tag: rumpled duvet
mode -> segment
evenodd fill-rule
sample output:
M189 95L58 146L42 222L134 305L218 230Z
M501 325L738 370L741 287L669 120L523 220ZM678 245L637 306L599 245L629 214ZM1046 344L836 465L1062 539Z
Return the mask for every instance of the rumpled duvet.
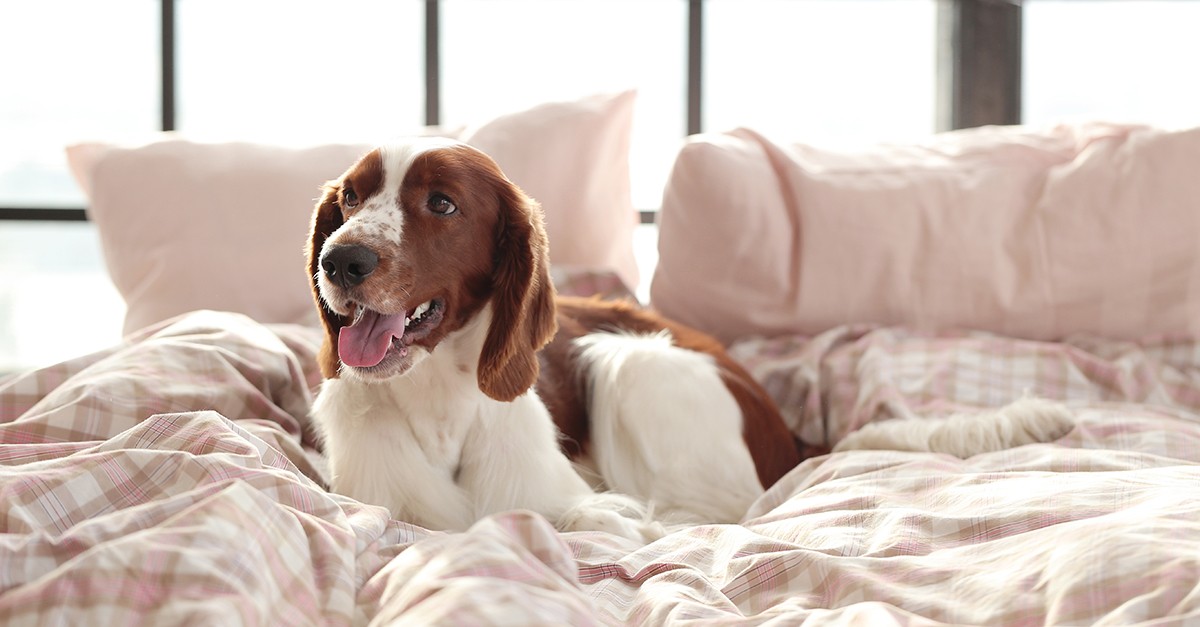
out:
M390 519L385 511L326 491L323 464L305 415L320 379L314 364L320 332L296 326L264 326L236 314L199 311L143 332L108 350L0 380L0 625L24 625L675 624L1200 624L1200 343L1184 338L1122 344L1081 337L1058 343L1028 342L972 333L919 334L891 328L842 327L816 337L745 341L732 348L780 403L795 434L811 447L824 447L870 420L908 420L1001 405L1027 394L1065 401L1078 420L1077 428L1059 441L961 459L925 453L857 451L808 458L757 501L740 524L680 528L648 546L600 533L560 533L535 513L516 511L489 517L462 534L428 530Z

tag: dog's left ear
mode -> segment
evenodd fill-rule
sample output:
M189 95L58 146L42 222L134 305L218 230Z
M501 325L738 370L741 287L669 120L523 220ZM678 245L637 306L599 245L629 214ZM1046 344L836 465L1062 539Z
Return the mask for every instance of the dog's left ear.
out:
M496 237L496 250L493 274L492 318L478 364L478 381L480 389L491 398L502 401L512 401L532 387L539 375L538 351L552 339L557 329L554 289L549 272L548 246L540 206L506 179L500 186L500 209Z
M325 240L343 224L343 216L337 203L338 181L332 181L322 186L322 196L315 206L312 218L308 242L306 246L308 277L316 306L327 333L317 358L323 375L327 378L336 378L341 360L337 357L337 340L340 329L347 323L345 319L327 308L320 294L317 281L320 270L319 260Z

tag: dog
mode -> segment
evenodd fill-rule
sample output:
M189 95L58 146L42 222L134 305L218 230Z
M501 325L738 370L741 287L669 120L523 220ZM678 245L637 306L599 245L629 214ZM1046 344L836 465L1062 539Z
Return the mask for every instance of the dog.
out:
M562 531L604 531L642 542L658 538L668 523L737 522L765 489L802 461L797 443L768 394L712 337L629 303L557 296L549 276L548 247L540 209L484 152L455 141L424 138L374 149L323 188L313 214L307 256L313 294L326 334L318 357L324 378L311 414L322 437L334 491L387 509L396 518L433 529L463 530L485 515L516 508L537 511ZM861 439L861 449L886 443L893 426ZM956 453L971 454L971 446L1008 446L1022 440L1002 437L992 442L969 443ZM1058 427L1051 425L1026 439L1048 438ZM996 432L996 425L975 422L975 431Z

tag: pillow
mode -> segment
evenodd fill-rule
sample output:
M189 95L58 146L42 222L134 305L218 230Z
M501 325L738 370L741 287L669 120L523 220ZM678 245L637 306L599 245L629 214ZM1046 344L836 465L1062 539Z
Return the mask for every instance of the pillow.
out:
M1021 127L988 127L941 134L919 144L882 146L855 153L828 151L800 144L780 144L748 129L692 137L679 154L666 188L660 217L659 260L650 290L652 304L664 313L730 341L748 336L813 335L840 325L860 322L928 329L967 328L1032 339L1058 339L1077 332L1128 340L1156 334L1200 334L1200 130L1168 131L1136 126L1088 124L1040 130Z
M132 146L85 142L66 148L71 171L89 200L88 216L96 224L109 273L126 303L125 333L195 309L215 309L243 313L261 322L317 323L305 272L304 249L311 212L321 184L336 177L371 147L366 145L275 146L247 143L202 143L166 133L150 142ZM567 102L546 104L461 130L425 129L418 133L454 136L491 154L511 179L541 203L545 213L552 263L614 271L628 284L638 284L632 239L638 218L629 194L629 142L635 93L630 91Z

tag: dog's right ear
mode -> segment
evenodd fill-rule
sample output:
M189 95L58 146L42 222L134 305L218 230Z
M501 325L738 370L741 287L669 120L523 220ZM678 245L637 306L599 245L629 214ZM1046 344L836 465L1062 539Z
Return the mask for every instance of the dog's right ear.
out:
M492 318L479 359L477 381L482 392L493 399L509 402L529 390L536 383L540 369L537 352L553 338L557 329L554 288L549 271L548 245L540 206L500 174L499 183L500 212L496 240L496 255L493 272Z
M322 298L318 286L318 279L320 271L320 257L325 240L345 222L338 201L338 191L340 186L338 181L331 181L322 186L322 195L313 212L308 243L306 247L308 276L317 309L320 315L326 332L326 336L317 359L322 373L327 378L337 378L340 363L337 344L339 331L348 321L328 308Z

